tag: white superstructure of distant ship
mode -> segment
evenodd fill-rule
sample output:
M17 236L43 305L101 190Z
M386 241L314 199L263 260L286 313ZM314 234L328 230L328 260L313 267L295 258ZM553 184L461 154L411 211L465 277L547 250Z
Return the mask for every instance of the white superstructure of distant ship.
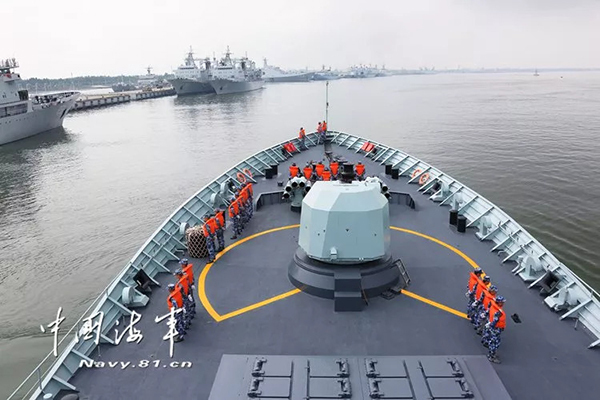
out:
M29 137L61 126L66 115L73 106L79 94L78 92L65 92L33 96L30 98L27 90L19 90L18 83L21 79L20 75L12 71L19 66L15 59L0 61L0 145Z
M152 73L152 67L149 66L145 69L147 70L147 74L139 76L137 86L139 89L146 90L151 90L156 88L160 88L164 87L165 83L163 79L156 75Z
M336 80L341 78L341 76L338 72L334 71L333 72L330 66L327 70L325 67L325 65L323 65L321 70L314 73L313 76L313 80L319 81L330 80Z
M313 72L297 72L285 71L278 67L268 65L266 57L264 59L264 64L262 69L263 79L267 82L306 82L312 80L313 76Z
M209 81L210 73L212 65L210 58L207 58L199 60L195 59L191 46L190 49L185 59L183 64L178 67L174 72L175 78L169 79L168 81L173 87L178 95L215 93L215 92ZM200 66L195 62L200 61Z
M385 66L381 69L379 69L376 64L375 67L364 65L352 66L349 71L343 77L350 78L368 78L386 76L390 74L385 70Z
M264 84L261 69L256 68L255 62L245 57L233 60L228 46L227 50L223 58L211 68L210 75L210 83L217 94L225 94L245 92L262 88Z

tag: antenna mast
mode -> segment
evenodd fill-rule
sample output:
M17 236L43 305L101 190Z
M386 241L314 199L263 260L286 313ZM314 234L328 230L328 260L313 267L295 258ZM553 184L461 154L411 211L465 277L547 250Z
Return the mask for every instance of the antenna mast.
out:
M328 99L328 91L329 81L326 81L326 115L325 120L329 126L328 111L329 104Z

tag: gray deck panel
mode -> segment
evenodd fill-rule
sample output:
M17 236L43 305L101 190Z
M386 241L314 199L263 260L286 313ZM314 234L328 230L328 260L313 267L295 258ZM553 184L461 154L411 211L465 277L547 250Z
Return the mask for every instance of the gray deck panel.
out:
M207 398L222 354L387 355L481 355L485 352L468 321L405 296L389 300L374 298L362 313L333 313L333 302L300 293L293 296L219 323L212 320L197 300L197 316L184 342L176 344L174 360L194 362L192 369L165 372L164 368L113 370L108 369L80 370L71 381L88 399L138 398ZM418 185L406 185L407 177L397 181L387 178L389 189L412 193L418 212L399 205L391 206L391 224L433 236L463 251L483 268L507 299L507 314L518 313L524 323L516 324L508 319L499 353L504 363L493 366L512 397L516 399L534 399L595 398L600 391L600 381L596 377L600 364L600 354L595 350L588 350L589 336L581 329L573 330L573 321L559 321L558 316L544 305L540 296L511 274L512 263L500 264L501 258L490 252L491 244L479 241L470 231L461 235L448 226L448 208L439 206L417 191ZM465 293L467 276L472 268L454 254L427 240L398 232L392 232L393 248L405 262L412 279L411 291L462 311L466 303ZM279 294L287 284L287 260L282 260L281 275L269 274L268 279L257 280L264 276L243 266L247 258L281 257L284 245L268 252L249 241L223 258L228 268L219 269L219 260L209 272L207 293L216 309L222 313L270 293ZM91 356L96 360L135 361L142 359L168 360L168 343L160 340L165 331L164 325L159 326L152 321L155 315L166 313L165 291L158 289L153 294L149 305L141 311L144 316L139 325L145 336L141 344L101 345L100 354ZM287 225L298 219L283 206L267 206L256 213L243 236L272 227ZM260 296L251 290L235 291L236 299L231 301L231 292L213 289L212 284L221 284L236 276L242 276L248 287L260 287ZM271 180L259 179L254 193L278 190L276 182L286 176L290 161L279 166L279 178ZM335 151L366 164L368 174L384 168L359 155L334 146ZM295 156L294 161L302 166L307 159L319 159L317 149ZM158 277L163 287L173 279L167 273ZM236 275L231 267L240 263L240 274ZM202 267L198 260L194 260L196 275ZM271 235L287 235L290 230Z

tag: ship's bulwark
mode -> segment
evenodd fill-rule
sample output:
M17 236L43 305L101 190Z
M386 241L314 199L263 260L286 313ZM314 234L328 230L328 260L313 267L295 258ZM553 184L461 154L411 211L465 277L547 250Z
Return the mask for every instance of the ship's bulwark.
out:
M58 104L39 110L7 117L0 118L0 145L23 139L61 126L65 117L74 105L79 94L75 94L68 100L63 103Z

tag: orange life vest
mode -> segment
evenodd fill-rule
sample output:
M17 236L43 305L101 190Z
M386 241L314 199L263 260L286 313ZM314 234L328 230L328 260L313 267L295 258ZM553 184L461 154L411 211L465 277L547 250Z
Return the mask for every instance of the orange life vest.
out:
M473 291L473 288L478 281L479 277L473 272L472 271L469 275L468 289L469 291Z
M308 166L309 167L304 167L303 172L305 178L309 180L312 177L313 171L312 167Z
M496 312L500 311L501 315L495 327L497 328L504 329L506 325L506 317L505 313L501 307L494 301L491 305L489 313L489 322L492 323L494 319Z
M306 134L304 129L301 129L299 133L299 139L302 139L306 137Z
M494 303L496 295L491 294L488 290L484 291L484 295L483 306L485 310L488 310L490 304Z
M212 234L213 233L215 233L218 228L218 226L215 217L211 217L208 221L209 226L210 226Z
M173 305L172 304L172 299L175 299L178 308L182 308L183 306L183 300L181 291L176 288L174 291L170 292L170 293L167 299L169 310L171 310Z
M249 195L252 196L253 194L253 188L252 183L248 183L246 186L246 190L247 189Z
M291 165L289 168L290 175L291 177L295 177L298 176L299 172L299 167L297 166Z
M183 294L187 296L189 293L189 282L186 276L184 276L177 282L176 287L177 289L182 288L183 290Z
M330 181L331 179L331 172L327 170L324 170L322 173L323 182L324 181Z
M325 167L324 165L319 163L319 164L316 165L315 170L318 177L322 177L323 172Z
M190 285L192 285L194 282L193 269L193 264L188 263L183 269L183 272L184 274L187 278Z
M478 278L477 281L478 283L476 291L476 295L475 299L478 300L480 299L482 294L483 290L487 290L487 288L492 284L490 283L486 284L482 280Z
M327 124L328 123L324 122L322 124L322 129L325 133L327 130Z
M225 224L224 215L223 211L219 211L218 213L217 211L215 218L221 228L223 229L225 228Z
M356 165L356 171L357 175L362 176L364 174L365 170L365 166L362 164L360 163Z
M339 164L337 162L333 162L329 164L329 166L331 173L335 176L337 176L338 172Z
M240 198L242 202L243 203L247 202L249 198L249 196L246 188L245 188L241 190L240 194Z
M230 218L234 218L239 212L239 207L238 202L239 201L235 200L230 204L229 209L229 216Z
M211 235L215 233L212 229L211 225L210 224L210 220L208 221L202 225L202 229L203 235L207 238Z

